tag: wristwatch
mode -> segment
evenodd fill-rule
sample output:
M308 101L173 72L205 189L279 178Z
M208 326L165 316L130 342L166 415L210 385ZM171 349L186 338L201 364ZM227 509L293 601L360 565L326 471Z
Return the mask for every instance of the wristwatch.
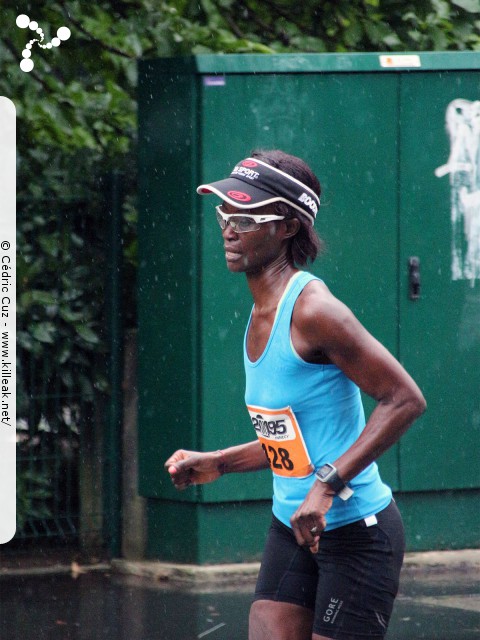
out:
M345 501L349 499L353 493L353 491L340 477L337 472L337 469L331 463L326 463L315 472L316 478L321 482L328 484L341 499Z

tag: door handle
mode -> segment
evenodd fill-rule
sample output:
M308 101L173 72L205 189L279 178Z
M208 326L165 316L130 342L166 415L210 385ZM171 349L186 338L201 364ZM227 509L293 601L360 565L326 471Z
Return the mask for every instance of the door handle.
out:
M420 298L421 281L420 274L420 260L417 256L413 256L408 259L409 275L409 298L412 300L416 300Z

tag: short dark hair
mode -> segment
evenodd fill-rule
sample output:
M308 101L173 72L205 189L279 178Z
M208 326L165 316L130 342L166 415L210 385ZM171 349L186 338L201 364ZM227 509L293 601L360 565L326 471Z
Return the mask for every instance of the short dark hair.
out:
M279 215L284 215L289 218L296 218L300 223L299 231L292 239L289 246L290 258L295 265L305 266L308 261L314 261L323 248L324 244L315 231L311 222L297 209L283 202L276 202L275 208ZM320 196L321 192L321 187L318 179L306 162L299 158L277 149L273 150L256 149L251 153L251 157L256 158L292 176L303 183Z

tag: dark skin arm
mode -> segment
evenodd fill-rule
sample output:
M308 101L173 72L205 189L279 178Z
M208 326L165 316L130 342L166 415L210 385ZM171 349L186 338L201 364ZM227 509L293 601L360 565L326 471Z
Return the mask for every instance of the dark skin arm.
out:
M417 385L396 359L363 327L348 308L331 294L323 283L315 281L307 286L298 299L292 319L292 339L296 350L305 361L335 364L361 389L377 401L377 405L358 440L342 455L336 461L331 461L344 481L352 479L396 442L426 408L425 400ZM312 536L310 529L316 525L319 532L325 528L325 515L331 507L333 494L327 485L316 481L302 504L290 520L298 543L309 544L314 552L318 544L319 536Z
M269 464L259 440L248 443L231 447L222 451L204 452L206 453L183 450L176 451L165 463L165 467L170 474L173 484L177 489L182 490L192 485L203 484L214 481L225 473L254 471L268 468Z

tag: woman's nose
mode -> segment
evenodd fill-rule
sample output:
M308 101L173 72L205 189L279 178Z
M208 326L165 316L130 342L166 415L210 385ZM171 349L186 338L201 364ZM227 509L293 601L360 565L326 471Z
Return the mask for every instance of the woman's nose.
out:
M226 227L222 230L222 234L225 239L233 238L237 238L238 234L234 230L229 222L227 222Z

